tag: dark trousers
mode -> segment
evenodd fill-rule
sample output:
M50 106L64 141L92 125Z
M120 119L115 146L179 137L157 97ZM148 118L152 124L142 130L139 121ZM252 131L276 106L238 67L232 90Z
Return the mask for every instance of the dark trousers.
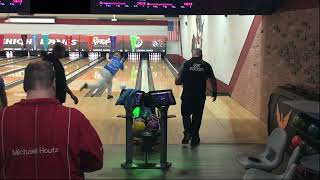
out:
M199 137L199 132L201 124L204 107L205 103L205 99L184 99L182 100L181 109L181 113L183 118L183 122L184 128L185 129L184 134L189 134L193 137Z

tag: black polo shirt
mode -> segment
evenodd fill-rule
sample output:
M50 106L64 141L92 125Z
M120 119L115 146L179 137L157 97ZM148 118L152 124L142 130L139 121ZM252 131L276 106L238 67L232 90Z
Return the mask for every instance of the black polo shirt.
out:
M46 61L48 61L52 63L54 67L56 79L56 99L57 99L61 102L59 103L64 103L66 99L67 88L67 84L64 67L63 66L59 59L51 54L48 55L48 56L43 59Z
M184 100L184 99L201 100L205 100L206 96L206 81L209 79L215 78L214 75L212 68L210 64L202 60L202 58L191 58L191 59L185 62L182 67L180 76L181 76L182 83L183 87L183 91L181 99Z

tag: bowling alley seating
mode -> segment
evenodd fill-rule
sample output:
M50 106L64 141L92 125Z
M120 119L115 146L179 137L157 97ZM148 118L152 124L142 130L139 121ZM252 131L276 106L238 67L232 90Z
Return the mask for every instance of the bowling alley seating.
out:
M277 167L282 161L287 142L287 135L286 131L280 128L277 128L273 130L271 134L268 138L266 147L265 151L261 154L255 156L241 155L238 156L238 160L240 163L242 165L247 169L251 168L258 169L266 171L270 171Z
M279 175L274 174L272 173L257 169L251 169L247 170L243 178L243 179L247 180L248 179L271 179L269 180L278 179L292 179L297 165L296 163L297 163L300 153L301 146L297 146L292 153L288 162L287 167L284 173Z

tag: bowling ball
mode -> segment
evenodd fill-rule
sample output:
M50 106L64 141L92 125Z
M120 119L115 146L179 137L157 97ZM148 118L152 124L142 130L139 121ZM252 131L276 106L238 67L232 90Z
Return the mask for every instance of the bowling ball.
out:
M315 138L320 138L320 131L319 126L318 128L315 124L311 124L308 128L308 130L307 131L309 135L314 137Z
M133 122L140 121L144 123L145 123L145 120L141 118L137 118L133 120L135 121Z
M304 149L304 153L307 154L311 154L316 153L316 151L312 146L306 145Z
M158 121L154 120L150 120L147 124L147 129L154 130L158 130L159 129L159 125Z
M303 129L302 130L306 128L306 123L303 119L298 116L295 116L292 121L292 123L294 126L295 127L299 129Z
M120 88L121 90L126 89L126 85L120 85Z
M158 121L158 119L156 115L152 114L151 114L147 117L146 121L148 122L152 120L154 120Z
M301 145L303 141L301 137L297 135L293 137L291 141L291 142L294 148L295 147L296 147L300 145L300 143Z
M143 108L141 115L141 118L145 119L146 121L148 117L151 113L152 114L150 109L148 108Z
M141 112L141 108L139 107L135 107L132 113L132 117L135 119L140 117Z
M136 132L143 132L144 131L146 127L144 122L140 121L134 121L133 124L133 131Z

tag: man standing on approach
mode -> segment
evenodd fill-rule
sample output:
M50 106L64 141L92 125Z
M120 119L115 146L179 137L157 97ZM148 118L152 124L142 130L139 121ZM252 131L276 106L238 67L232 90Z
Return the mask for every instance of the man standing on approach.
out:
M55 76L56 82L56 98L59 100L61 104L65 103L66 99L66 95L67 93L70 95L76 105L78 103L78 99L73 93L70 89L67 84L65 72L64 68L61 62L60 61L61 58L65 56L65 45L62 43L58 42L54 44L54 45L52 53L45 57L44 60L52 63L54 67L56 78Z
M183 118L184 132L184 137L181 144L188 144L191 138L191 145L194 146L198 145L200 142L199 132L206 98L206 83L209 78L211 84L213 101L215 101L217 96L217 86L216 81L211 65L202 59L202 49L192 49L192 58L184 63L175 81L176 85L183 85L183 92L181 98L182 102L181 107L181 113Z

